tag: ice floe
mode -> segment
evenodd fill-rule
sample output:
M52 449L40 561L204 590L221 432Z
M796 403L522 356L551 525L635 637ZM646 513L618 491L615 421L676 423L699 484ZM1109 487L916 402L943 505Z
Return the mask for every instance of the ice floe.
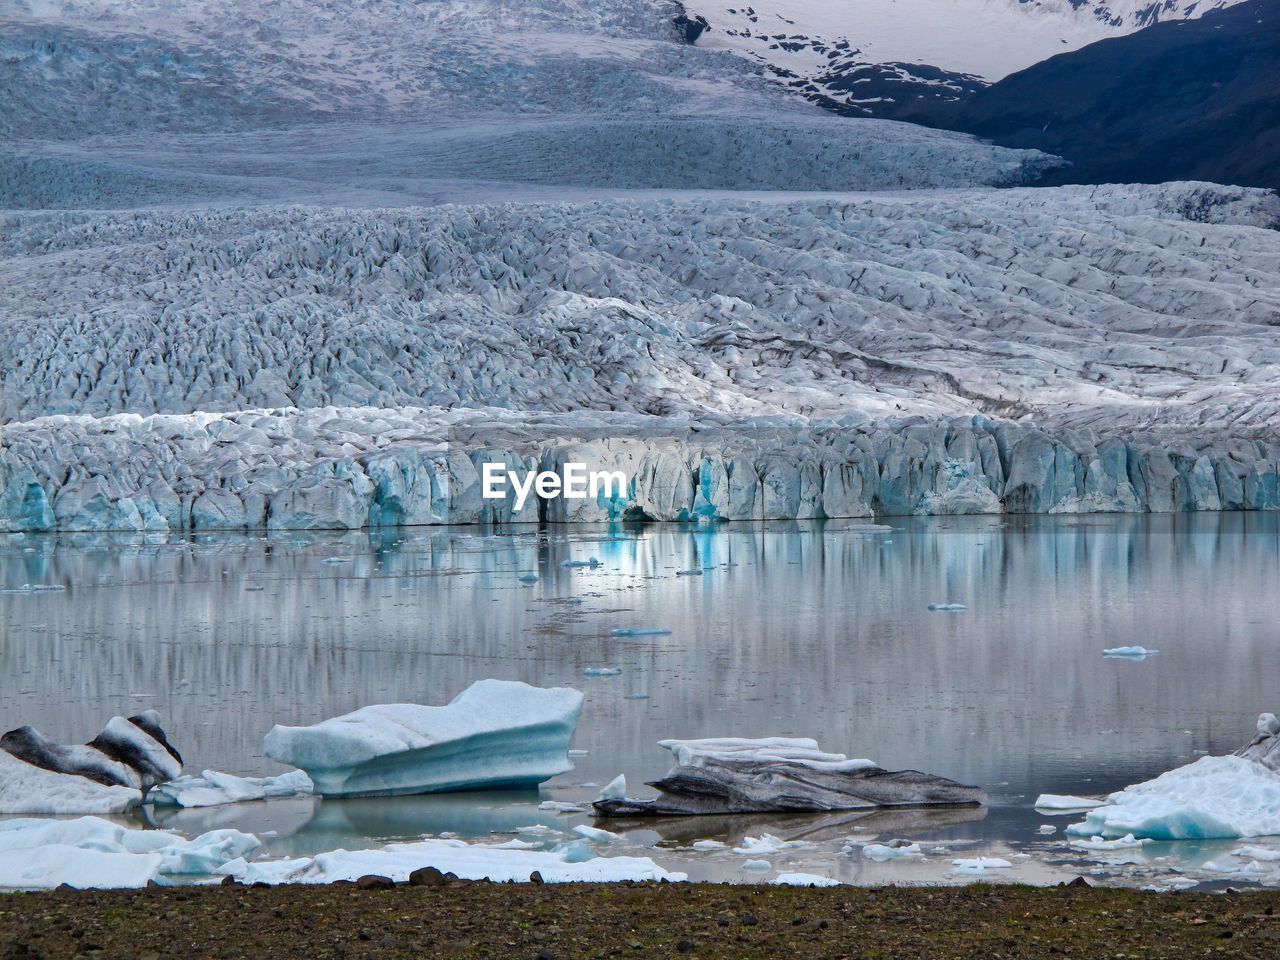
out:
M1139 645L1104 649L1103 653L1104 657L1110 658L1131 659L1141 660L1159 653L1159 651L1145 648Z
M530 787L573 768L566 753L581 711L582 693L568 688L537 688L515 681L485 680L473 684L444 707L398 704L372 706L306 727L275 726L264 739L264 751L275 760L304 769L314 783L316 792L325 796L390 795L504 787Z

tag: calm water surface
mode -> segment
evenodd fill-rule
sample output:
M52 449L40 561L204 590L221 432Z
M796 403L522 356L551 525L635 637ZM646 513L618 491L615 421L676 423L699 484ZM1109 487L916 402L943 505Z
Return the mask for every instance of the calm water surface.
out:
M262 736L273 723L305 724L376 702L444 703L473 681L491 676L582 689L587 701L573 746L589 753L537 795L481 794L320 803L309 799L168 814L166 823L193 832L222 825L277 832L273 852L300 853L446 831L472 837L540 822L563 828L579 821L537 811L538 799L592 799L597 785L624 771L634 789L670 766L656 741L668 737L812 735L827 749L985 786L992 806L978 813L896 815L858 823L848 816L637 825L627 838L679 859L688 839L773 834L814 839L813 847L778 859L845 879L922 879L925 865L876 865L839 855L839 842L853 832L918 837L978 850L1031 853L1015 879L1053 879L1080 871L1061 842L1035 833L1047 821L1029 808L1039 792L1102 794L1211 753L1228 753L1249 738L1258 712L1280 708L1280 674L1270 668L1280 639L1280 517L1255 513L1164 517L946 518L889 521L891 532L853 523L521 528L494 534L475 528L420 528L359 534L215 535L183 539L93 535L0 539L0 588L59 583L66 591L0 595L0 728L29 724L64 742L89 740L109 716L155 707L192 772L208 767L259 775L283 769L261 755ZM738 857L679 862L693 876L736 876ZM1103 659L1102 649L1135 643L1162 651L1142 662ZM668 627L667 637L610 638L616 627ZM588 679L584 668L621 666L619 677ZM963 602L963 613L930 612L935 602ZM602 561L594 570L561 566L591 556ZM1201 848L1166 844L1185 859Z

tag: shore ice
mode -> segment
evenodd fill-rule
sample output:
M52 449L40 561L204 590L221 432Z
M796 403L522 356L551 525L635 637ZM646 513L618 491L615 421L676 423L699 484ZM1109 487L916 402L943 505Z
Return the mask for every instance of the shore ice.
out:
M58 820L26 818L0 821L0 888L29 889L51 889L65 883L78 888L142 887L162 875L208 875L227 862L256 851L262 845L256 836L229 829L210 831L191 840L163 831L131 829L91 815L72 820Z
M429 839L409 843L391 844L381 849L353 851L337 850L310 857L270 861L231 860L217 871L245 882L316 884L355 879L368 874L384 876L396 881L406 881L410 872L431 865L445 873L452 872L461 879L526 882L535 870L547 882L615 882L629 880L655 880L684 881L686 874L666 871L648 857L595 857L581 861L569 851L540 851L470 843L453 839Z

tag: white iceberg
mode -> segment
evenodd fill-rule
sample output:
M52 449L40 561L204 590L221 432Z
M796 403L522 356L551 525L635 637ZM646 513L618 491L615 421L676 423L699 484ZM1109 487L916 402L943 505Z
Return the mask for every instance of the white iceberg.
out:
M212 770L204 770L200 777L186 776L155 786L149 794L148 800L157 805L174 805L186 808L214 806L231 803L313 794L315 785L303 770L296 770L279 776L259 778L247 778Z
M936 612L958 612L967 610L966 604L945 602L947 603L929 603L928 610Z
M1012 868L1013 864L1009 861L1002 858L983 857L975 858L960 858L952 861L953 868L952 873L959 875L984 875L988 870Z
M429 866L463 879L524 882L536 871L547 882L612 882L630 880L657 880L682 881L688 878L682 873L668 872L647 857L595 857L580 860L581 850L568 845L562 851L540 851L470 843L454 839L429 839L410 843L392 844L380 849L356 851L337 850L311 857L273 861L231 861L217 871L245 882L317 884L356 879L369 873L404 882L414 870Z
M672 629L662 628L616 628L609 631L609 636L624 637L635 637L668 635L672 633Z
M566 752L581 713L582 693L568 688L536 688L520 682L489 679L475 683L444 707L404 704L374 705L306 727L275 726L264 739L264 753L277 761L301 768L312 778L316 792L324 796L399 795L458 790L531 787L573 768Z
M878 862L885 862L897 859L924 859L924 854L919 844L896 841L889 844L870 843L862 847L863 858Z
M1090 809L1102 805L1104 801L1071 795L1042 794L1036 800L1034 806L1036 810L1069 811L1077 811Z
M1158 654L1158 650L1148 649L1142 646L1125 646L1121 647L1104 649L1103 653L1104 657L1111 658L1138 659L1145 659L1146 657Z
M1070 846L1077 849L1098 852L1135 849L1152 842L1148 839L1139 839L1130 833L1118 838L1108 840L1100 836L1095 836L1086 840L1070 840Z
M620 675L623 671L618 667L592 667L583 669L583 676L593 678L610 677Z
M625 774L619 774L603 787L596 800L617 799L621 799L625 798L627 788Z
M740 846L732 849L733 853L741 855L755 855L775 853L785 849L802 848L810 845L803 841L786 841L765 832L758 838L748 836L743 839Z
M0 750L0 814L103 814L123 812L142 803L142 793L139 789L115 785L104 785L83 777L55 772L24 762Z
M93 816L71 820L19 819L0 821L0 888L49 889L65 883L78 888L141 887L162 875L209 875L227 862L246 856L262 846L256 836L233 830L215 830L190 840L164 831L130 829Z
M1067 827L1067 834L1074 837L1114 839L1131 835L1137 838L1165 840L1228 838L1280 835L1280 776L1255 761L1236 756L1206 757L1110 795L1105 804L1090 811L1083 822Z
M586 825L577 825L573 829L576 834L591 842L600 843L611 843L622 839L619 834Z

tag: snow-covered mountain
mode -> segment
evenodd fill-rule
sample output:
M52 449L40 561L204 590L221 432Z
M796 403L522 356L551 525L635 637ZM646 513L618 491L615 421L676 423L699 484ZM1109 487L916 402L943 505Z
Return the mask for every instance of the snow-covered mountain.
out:
M689 15L706 21L695 42L704 49L727 51L761 63L787 88L827 107L854 115L890 116L905 119L938 116L940 105L964 99L969 92L1056 55L1161 22L1192 19L1241 0L792 0L690 0L685 5Z

